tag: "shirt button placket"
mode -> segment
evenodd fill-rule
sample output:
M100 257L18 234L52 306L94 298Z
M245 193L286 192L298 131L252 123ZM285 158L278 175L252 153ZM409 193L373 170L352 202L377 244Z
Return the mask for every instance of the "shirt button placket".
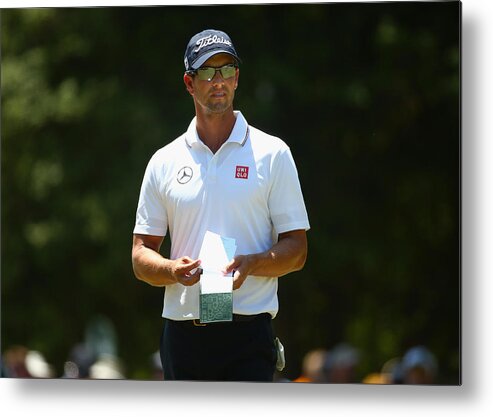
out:
M210 183L212 184L216 182L217 162L217 159L215 154L209 162L208 173L208 183Z

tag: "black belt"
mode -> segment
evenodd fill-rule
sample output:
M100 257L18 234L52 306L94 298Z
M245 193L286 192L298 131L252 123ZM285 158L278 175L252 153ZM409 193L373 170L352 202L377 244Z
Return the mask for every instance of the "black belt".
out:
M233 318L232 322L250 322L259 318L263 317L267 318L267 317L271 318L270 313L262 313L254 315L245 315L233 314ZM172 320L174 323L187 326L204 327L208 325L221 324L221 323L225 324L232 323L227 321L225 322L221 322L201 323L199 319L195 319L191 320L178 321Z

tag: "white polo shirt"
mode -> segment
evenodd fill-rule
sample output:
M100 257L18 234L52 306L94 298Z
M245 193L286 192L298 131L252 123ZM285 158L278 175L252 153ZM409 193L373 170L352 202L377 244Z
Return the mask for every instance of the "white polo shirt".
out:
M152 157L146 169L140 193L134 233L161 236L165 236L168 228L171 240L171 260L185 255L197 260L206 230L237 240L236 256L262 252L270 248L277 240L278 234L292 230L309 229L309 223L295 164L288 146L280 139L269 135L249 125L241 113L235 111L236 121L230 137L215 154L198 137L195 117L191 122L187 132L156 152ZM278 311L277 278L248 276L241 287L233 292L233 313L247 315L269 312L274 318ZM177 283L166 286L164 300L163 317L178 320L199 319L199 284L187 287Z

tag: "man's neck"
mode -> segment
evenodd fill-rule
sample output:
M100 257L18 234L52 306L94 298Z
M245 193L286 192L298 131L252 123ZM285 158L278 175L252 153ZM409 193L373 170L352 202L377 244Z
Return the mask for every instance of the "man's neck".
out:
M223 144L229 137L235 125L236 119L232 109L229 111L218 114L213 113L205 114L201 112L197 112L196 126L197 132L201 140L210 148L213 153L217 152Z

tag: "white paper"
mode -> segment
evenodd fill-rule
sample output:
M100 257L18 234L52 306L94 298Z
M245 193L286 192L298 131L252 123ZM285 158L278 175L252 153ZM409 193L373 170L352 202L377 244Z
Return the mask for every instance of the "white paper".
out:
M235 239L222 236L213 232L207 231L204 237L199 256L200 261L201 259L201 267L204 271L204 273L208 272L213 273L220 273L223 269L234 257L236 250L236 246Z
M235 239L222 236L213 232L207 231L204 237L199 256L203 272L200 279L200 284L201 294L222 293L233 292L233 280L232 276L226 276L221 272L224 268L234 257L236 250L236 246Z
M200 280L201 294L224 293L228 293L232 292L233 288L233 278L230 276L225 276L221 273L203 273Z

